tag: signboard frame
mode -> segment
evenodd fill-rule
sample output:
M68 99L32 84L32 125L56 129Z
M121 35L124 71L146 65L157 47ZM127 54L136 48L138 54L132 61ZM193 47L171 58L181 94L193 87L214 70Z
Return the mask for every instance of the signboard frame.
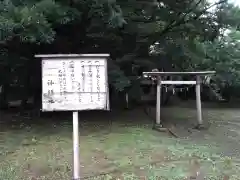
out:
M105 62L105 75L106 79L105 84L106 82L105 89L105 93L104 91L106 98L106 103L104 108L96 108L98 109L90 108L85 108L87 109L79 108L70 109L64 108L59 109L49 108L44 108L43 99L44 101L44 92L43 94L44 88L43 79L42 80L42 110L43 112L58 111L76 111L95 110L110 110L109 99L108 77L107 74L107 61L109 58L109 54L61 54L53 55L55 54L52 54L48 55L37 55L34 57L42 58L42 79L43 77L43 71L44 73L43 65L44 61L52 61L56 60L57 61L61 60L70 61L74 60L75 61L81 61L81 59L85 59L83 60L89 59L89 61L94 60L94 58L103 59ZM77 93L76 91L75 93Z

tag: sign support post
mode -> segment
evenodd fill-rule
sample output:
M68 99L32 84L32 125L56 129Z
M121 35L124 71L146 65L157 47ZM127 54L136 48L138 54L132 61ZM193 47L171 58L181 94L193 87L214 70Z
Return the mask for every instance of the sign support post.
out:
M71 114L73 115L72 119L73 117L73 180L80 180L80 167L79 146L80 148L79 143L79 125L78 120L79 122L78 115L78 111L75 111Z
M42 111L68 111L72 112L73 132L72 134L73 138L73 180L80 180L81 176L80 171L80 154L79 131L79 120L78 111L89 110L110 110L109 103L109 95L107 71L107 61L110 55L108 54L51 54L47 55L35 55L35 57L42 58Z
M161 77L157 77L157 94L156 109L156 126L162 127L161 126Z

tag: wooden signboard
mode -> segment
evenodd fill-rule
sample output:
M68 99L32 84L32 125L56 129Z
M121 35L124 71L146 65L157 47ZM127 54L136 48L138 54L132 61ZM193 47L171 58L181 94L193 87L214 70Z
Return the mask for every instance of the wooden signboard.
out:
M79 144L79 134L78 123L79 119L78 115L78 111L85 110L109 110L109 95L107 71L107 62L109 55L107 54L71 54L67 55L61 54L54 55L36 55L35 57L42 58L42 111L73 111L73 180L79 180L80 178Z
M64 57L64 55L60 56L51 57L46 55L46 57L40 56L43 58L42 63L42 111L66 111L85 110L89 110L100 109L105 110L109 109L108 98L107 66L107 60L106 56L102 57L98 55L92 56L88 56L80 55Z

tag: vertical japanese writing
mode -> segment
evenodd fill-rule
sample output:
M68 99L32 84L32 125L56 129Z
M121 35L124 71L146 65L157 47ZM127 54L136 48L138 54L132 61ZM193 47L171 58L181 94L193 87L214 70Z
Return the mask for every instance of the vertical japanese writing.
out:
M52 80L48 80L47 82L48 88L48 98L52 98L51 97L54 93L52 85L54 84ZM48 103L55 103L53 101L49 100L48 99Z
M59 70L58 73L58 77L60 88L60 96L64 95L63 94L63 74L62 70Z
M55 102L52 100L52 97L54 93L54 91L52 85L54 84L53 80L48 80L47 83L48 90L47 91L47 95L48 99L47 102L51 104Z
M52 104L53 102L54 104L54 99L53 101L52 96L54 93L53 89L48 89L48 100L49 98L48 103Z
M81 91L81 83L78 83L77 89L78 91L78 101L81 102L82 102Z
M81 67L82 73L81 74L82 82L81 80L82 84L82 90L84 93L85 89L85 70L84 61L81 61Z
M48 96L50 96L54 94L54 93L53 89L48 89Z
M66 62L63 61L62 64L63 71L62 75L63 75L62 81L63 87L63 95L66 101L67 97L66 96L67 89L66 78Z
M78 94L79 93L78 97L78 101L81 102L82 102L82 92L84 92L85 88L84 86L85 82L85 70L84 61L81 61L81 65L80 63L81 67L81 77L80 78L81 80L78 84L78 88L77 86L78 90Z
M51 86L55 83L51 80L48 80L47 84L49 85L47 86Z
M93 94L92 96L93 88L93 84L92 73L93 75L92 70L92 66L91 61L88 61L89 65L88 73L89 81L89 85L90 99L92 103L93 101Z
M69 66L70 75L72 88L73 93L75 90L75 71L74 73L75 69L75 66L74 61L70 61Z
M100 74L99 73L100 65L98 64L96 67L96 71L97 85L97 89L98 101L100 101ZM100 61L95 61L95 63L100 63L98 62Z

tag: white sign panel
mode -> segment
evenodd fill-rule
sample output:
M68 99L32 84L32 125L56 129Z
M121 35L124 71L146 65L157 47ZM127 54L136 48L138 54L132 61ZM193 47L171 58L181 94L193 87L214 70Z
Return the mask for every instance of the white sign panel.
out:
M106 110L109 108L108 93L107 70L107 61L106 57L65 57L49 58L45 57L42 61L42 111L65 111L88 110L99 109Z

